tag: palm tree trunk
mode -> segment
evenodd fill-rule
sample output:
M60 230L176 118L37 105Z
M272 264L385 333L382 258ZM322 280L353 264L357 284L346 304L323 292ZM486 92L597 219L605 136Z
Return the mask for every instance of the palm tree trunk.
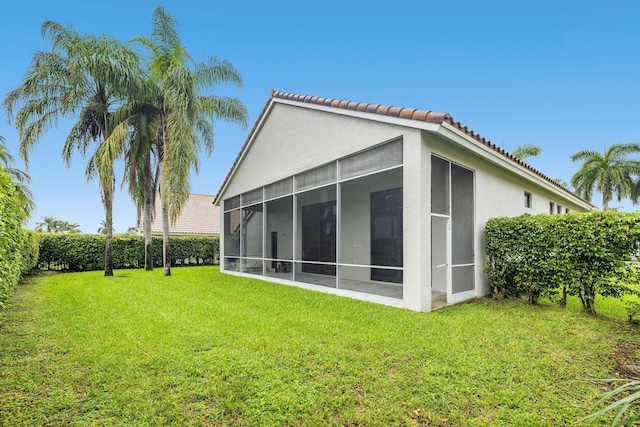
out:
M109 166L109 175L105 181L103 192L103 200L105 208L106 235L105 242L105 276L113 276L113 252L112 248L113 242L113 198L115 186L115 181L113 169L113 166ZM104 119L103 142L109 137L110 133L108 126L108 118L106 110L104 113Z
M104 276L113 276L113 253L112 249L113 237L113 194L110 188L103 188L103 199L105 210L105 225L106 229L105 250L105 267Z
M147 158L145 165L144 203L143 222L145 246L145 271L153 271L153 262L152 239L151 231L152 215L153 190L152 187L150 158Z
M165 202L163 198L162 203L162 209L163 231L163 256L164 276L170 276L171 274L170 246L169 239L169 219L168 210Z
M144 205L144 214L143 222L144 230L145 252L145 271L153 271L153 262L152 239L151 231L152 213L152 195L148 194L145 194ZM148 193L145 189L145 193Z

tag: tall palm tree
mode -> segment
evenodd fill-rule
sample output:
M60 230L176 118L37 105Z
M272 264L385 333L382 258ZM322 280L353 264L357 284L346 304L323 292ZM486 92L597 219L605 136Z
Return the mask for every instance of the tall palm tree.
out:
M15 161L13 157L6 148L5 139L0 135L0 165L9 175L11 177L16 188L19 200L25 211L25 222L30 218L35 208L35 203L31 192L27 185L30 184L31 180L30 176L25 172L14 167L13 165Z
M592 150L582 150L570 156L572 161L583 161L581 168L572 176L571 183L577 194L590 201L595 190L602 194L602 210L608 210L610 201L615 197L618 202L629 196L634 204L639 200L634 179L640 176L640 161L627 158L631 154L640 153L640 144L631 143L629 144L615 144L605 150L604 155Z
M512 154L512 156L524 162L529 158L537 156L541 154L542 150L541 148L532 144L524 144L517 147Z
M100 146L111 134L111 112L140 81L139 57L130 49L110 36L95 36L78 33L70 26L66 27L54 22L48 21L42 24L42 35L52 43L52 51L35 53L30 66L23 78L22 85L8 94L3 103L10 121L13 117L13 108L20 106L15 118L20 140L20 152L27 165L30 152L43 134L52 127L56 126L60 118L76 117L77 121L68 134L63 149L63 158L69 166L74 149L85 155L90 145L95 141ZM105 276L113 276L112 240L113 202L114 187L113 166L98 168L94 154L89 160L86 173L88 179L99 177L100 186L107 227L105 251Z
M145 240L145 270L153 271L153 262L151 228L159 177L159 157L156 142L159 131L158 125L159 109L155 104L159 104L158 99L157 88L149 78L147 91L132 95L132 99L118 109L114 114L114 120L117 124L109 141L109 150L102 150L100 155L112 155L105 160L107 165L114 161L113 156L117 156L124 154L125 164L124 183L128 184L128 189L131 196L138 209L138 216L142 206L143 224L143 229Z
M202 147L209 156L213 149L213 123L216 118L247 127L248 118L246 109L239 99L201 94L221 83L230 83L242 88L242 77L230 62L212 57L201 63L195 63L181 43L176 28L176 21L158 5L153 13L153 29L151 37L140 37L134 40L142 45L149 53L147 68L152 90L145 90L146 98L135 100L139 102L135 110L137 119L130 121L128 130L138 137L128 139L141 145L137 148L130 145L125 151L127 129L124 125L115 132L110 140L112 153L127 152L129 160L124 161L129 165L136 164L140 166L135 175L139 181L136 185L143 190L145 225L145 238L150 232L150 211L156 186L160 192L163 224L163 262L165 275L170 275L169 238L169 223L175 221L189 195L191 170L199 171L198 155ZM143 135L151 137L152 147L148 146L148 139L139 137ZM150 167L153 156L157 168ZM107 159L106 164L113 160Z

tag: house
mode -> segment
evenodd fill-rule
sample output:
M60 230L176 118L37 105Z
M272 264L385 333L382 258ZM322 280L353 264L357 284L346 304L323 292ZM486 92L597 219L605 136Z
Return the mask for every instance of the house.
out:
M215 196L191 193L183 207L174 225L170 225L169 235L186 236L220 236L220 208L214 204ZM159 193L156 193L155 201L154 214L152 219L151 230L152 234L162 234L163 230L161 201ZM139 216L139 230L144 230L142 209Z
M444 113L299 95L273 91L220 189L215 203L224 209L220 225L223 230L221 270L228 274L244 275L418 311L425 311L488 294L488 284L483 272L486 262L483 250L483 229L487 220L494 217L546 213L581 212L591 210L593 206L532 167L518 160Z

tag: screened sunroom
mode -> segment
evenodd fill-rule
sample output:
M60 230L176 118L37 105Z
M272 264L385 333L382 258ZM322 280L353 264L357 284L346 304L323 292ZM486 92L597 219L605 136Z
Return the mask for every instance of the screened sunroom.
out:
M223 262L225 271L231 271L285 281L402 300L403 296L403 142L400 138L278 181L223 200L224 222Z

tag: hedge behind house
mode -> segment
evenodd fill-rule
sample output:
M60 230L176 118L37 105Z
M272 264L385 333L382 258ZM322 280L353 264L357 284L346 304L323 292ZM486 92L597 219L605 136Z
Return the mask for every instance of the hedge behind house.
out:
M71 234L44 233L41 235L39 267L43 269L49 269L79 271L100 270L104 268L105 235ZM218 260L219 246L219 239L215 237L190 237L170 237L170 252L172 265L199 264L213 264ZM117 269L136 268L144 268L144 236L116 235L113 238L113 267ZM154 266L162 267L162 237L154 237L152 242Z
M577 214L522 216L514 218L496 218L488 221L485 232L486 244L485 249L490 262L486 270L494 295L511 296L526 294L532 304L542 295L564 298L567 294L578 296L587 311L595 313L595 295L619 297L632 291L628 284L637 282L635 263L629 262L637 255L640 248L640 214L608 211Z
M25 216L25 212L16 194L15 187L11 179L0 166L0 312L4 308L8 299L21 277L34 266L34 255L37 260L37 236L24 230L22 226Z

